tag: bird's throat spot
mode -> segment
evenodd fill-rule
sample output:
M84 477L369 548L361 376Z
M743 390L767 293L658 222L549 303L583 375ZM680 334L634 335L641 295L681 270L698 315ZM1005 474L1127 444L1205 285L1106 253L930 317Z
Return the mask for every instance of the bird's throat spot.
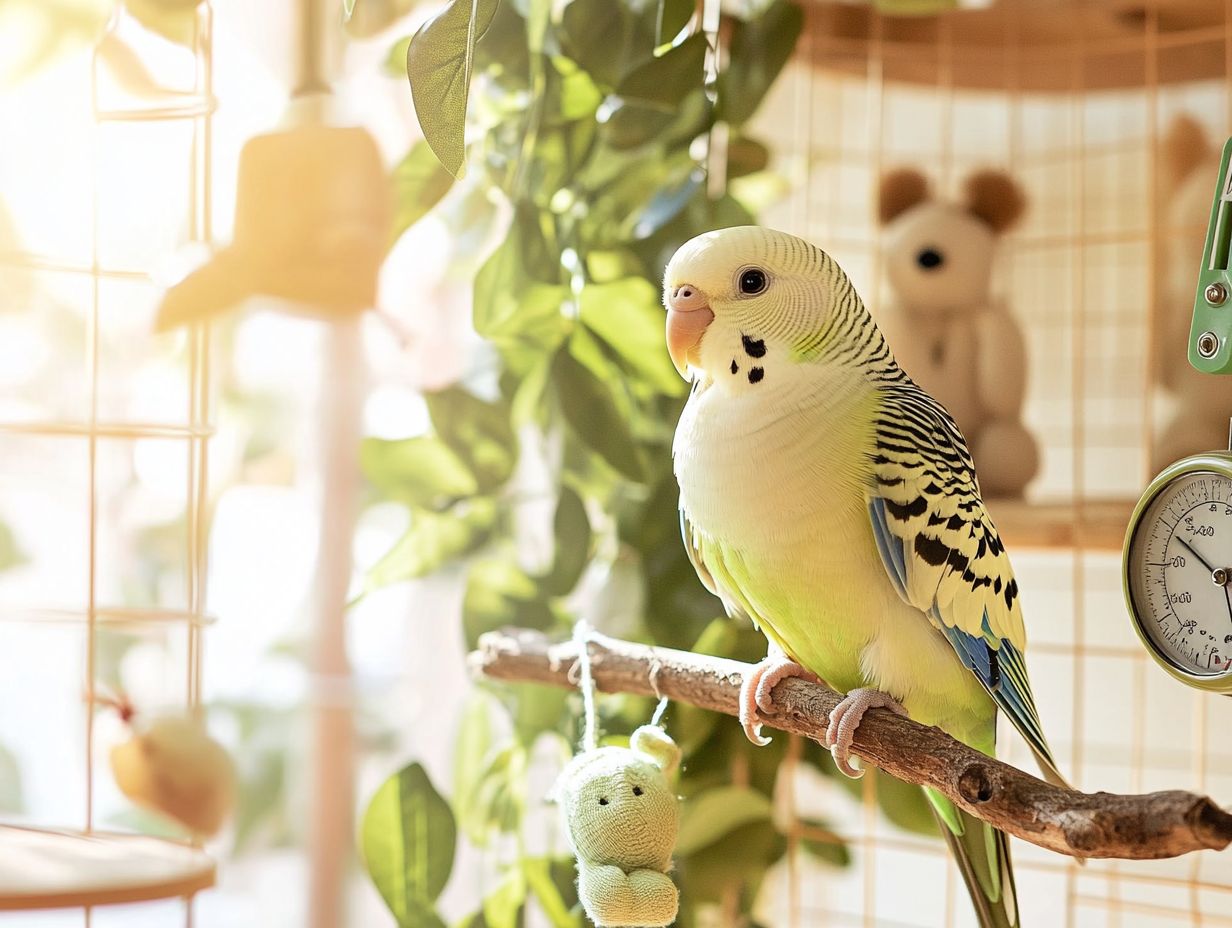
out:
M732 375L736 375L739 370L738 364L734 358L731 362L730 369Z
M765 356L767 351L764 339L754 339L747 335L742 335L742 344L745 351L750 357L757 359Z
M750 384L755 384L761 381L764 377L764 369L761 367L752 367L748 373L748 380Z

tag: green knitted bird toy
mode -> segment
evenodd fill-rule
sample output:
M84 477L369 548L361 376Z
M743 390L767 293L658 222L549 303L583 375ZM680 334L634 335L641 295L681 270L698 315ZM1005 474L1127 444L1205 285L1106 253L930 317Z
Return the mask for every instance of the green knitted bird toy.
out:
M581 751L563 770L556 784L571 845L577 857L579 896L589 918L599 927L622 926L629 928L662 928L674 922L678 909L678 890L668 875L678 827L678 803L668 778L680 760L680 749L661 727L646 724L632 734L629 748L611 746Z

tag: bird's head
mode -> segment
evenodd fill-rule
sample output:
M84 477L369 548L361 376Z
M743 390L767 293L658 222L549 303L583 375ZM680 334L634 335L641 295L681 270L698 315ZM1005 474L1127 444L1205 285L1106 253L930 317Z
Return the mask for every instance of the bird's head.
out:
M835 305L848 294L856 299L844 273L828 255L806 241L787 234L754 226L744 226L709 232L691 239L679 248L667 266L664 281L664 303L667 309L666 340L674 365L687 380L690 366L714 378L739 378L755 384L765 375L765 355L772 348L796 361L817 356L824 346L826 323Z

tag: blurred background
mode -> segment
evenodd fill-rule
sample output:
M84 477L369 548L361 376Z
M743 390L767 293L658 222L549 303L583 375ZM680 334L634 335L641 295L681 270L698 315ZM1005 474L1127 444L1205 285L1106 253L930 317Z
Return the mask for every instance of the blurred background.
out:
M1197 789L1227 804L1232 791L1228 701L1186 690L1151 664L1131 631L1120 592L1119 549L1131 504L1158 467L1181 454L1223 446L1232 389L1183 375L1192 289L1222 142L1229 131L1232 7L1218 0L956 3L506 1L474 7L493 22L475 46L464 153L422 141L455 109L457 86L407 90L407 40L443 6L414 0L243 3L238 0L0 0L0 812L6 823L191 838L119 793L106 760L125 727L82 694L123 691L148 716L205 706L211 732L234 757L240 785L234 818L204 849L218 864L217 886L187 900L0 915L0 926L579 925L569 860L546 789L577 743L579 705L563 691L476 684L464 660L480 634L511 623L565 635L579 617L614 635L754 660L765 651L759 636L728 621L697 582L679 541L669 439L686 391L662 348L661 268L679 242L710 228L756 221L805 236L836 255L879 317L922 325L888 273L894 241L877 217L884 172L913 167L930 181L929 201L961 203L964 180L978 167L1005 170L1026 202L1021 220L989 237L993 276L978 306L999 306L998 326L972 356L996 359L1020 340L1025 385L1020 420L1039 459L1023 491L989 504L1020 576L1039 711L1064 769L1082 790ZM685 748L685 817L709 793L713 827L678 852L683 925L973 925L965 892L916 793L880 776L844 781L817 746L783 738L755 751L729 720L671 706L666 725ZM1232 866L1212 853L1156 863L1072 862L1019 843L1014 852L1026 925L1232 925ZM364 867L399 824L380 799L391 778L430 808L427 839L407 849L431 875L389 913L389 877ZM647 700L603 697L603 727L619 737L651 715ZM1007 734L1002 757L1030 769L1027 751ZM314 136L321 127L361 127L368 135ZM273 138L264 168L246 142ZM452 152L468 168L457 181L441 164Z

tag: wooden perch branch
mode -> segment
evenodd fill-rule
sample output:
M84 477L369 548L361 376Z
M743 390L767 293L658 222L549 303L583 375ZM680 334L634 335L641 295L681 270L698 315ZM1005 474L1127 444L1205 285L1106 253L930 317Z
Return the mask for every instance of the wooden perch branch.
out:
M867 714L854 739L853 753L902 780L934 788L971 813L1010 834L1050 850L1080 858L1150 859L1172 857L1203 849L1224 850L1232 840L1232 815L1204 796L1178 790L1136 795L1078 792L1059 788L963 745L941 731L879 709ZM743 672L751 666L737 661L595 636L590 645L594 681L602 691L667 696L674 700L735 716ZM540 633L514 629L484 635L471 659L473 669L491 678L535 682L572 688L578 648L574 642L552 643ZM791 678L777 685L774 696L781 713L764 719L767 727L818 738L841 697L830 688Z

